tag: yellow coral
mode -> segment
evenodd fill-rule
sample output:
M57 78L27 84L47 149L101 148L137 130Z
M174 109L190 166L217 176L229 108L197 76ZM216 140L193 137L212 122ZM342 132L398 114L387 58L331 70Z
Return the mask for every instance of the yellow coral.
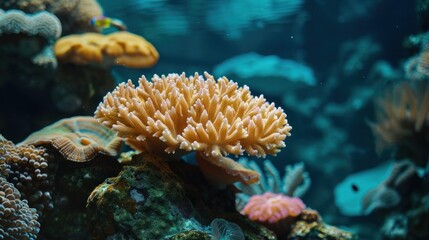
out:
M104 124L115 129L121 137L126 138L128 143L138 150L155 152L162 150L173 152L178 149L189 151L195 150L211 156L223 156L229 154L240 155L245 150L251 156L264 156L268 154L276 154L280 148L285 146L284 139L290 135L291 128L282 109L267 103L263 96L257 97L252 96L247 86L241 87L224 77L216 80L206 72L205 79L197 74L189 78L184 75L172 74L160 77L155 75L150 83L144 76L139 79L139 86L135 87L131 81L121 84L111 93L106 96L95 112L95 117Z
M140 36L127 32L116 32L108 35L103 35L96 33L88 33L77 35L69 35L58 40L55 46L55 55L60 62L69 62L77 64L93 64L102 66L119 65L132 68L143 68L153 66L159 58L159 54L153 45Z
M127 83L122 83L112 92L107 94L95 113L95 117L105 125L116 130L119 136L125 138L128 144L138 150L160 154L164 152L173 153L178 150L185 151L198 151L198 163L205 176L214 184L221 186L237 181L249 184L259 181L259 174L252 170L247 169L225 156L229 154L239 155L245 151L251 156L264 156L268 154L276 154L283 147L285 138L290 135L291 128L282 109L266 102L266 98L252 96L247 86L241 87L224 77L217 80L207 73L203 74L207 78L196 74L188 78L183 74L172 74L160 77L155 75L150 83L144 76L139 79L139 86L134 86L130 79Z

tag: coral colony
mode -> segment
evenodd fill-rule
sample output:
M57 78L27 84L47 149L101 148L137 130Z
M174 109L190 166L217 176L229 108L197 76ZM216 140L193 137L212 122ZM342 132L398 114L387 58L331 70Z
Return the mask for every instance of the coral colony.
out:
M388 0L339 1L335 3L325 0L156 1L136 0L106 1L86 0L1 0L0 5L0 187L0 240L49 240L53 239L134 240L246 240L344 240L367 239L394 240L429 240L429 49L429 4L427 0L398 1L401 17L395 28L383 25L388 19L399 19ZM329 29L330 35L320 38L320 30ZM367 22L375 18L376 32Z

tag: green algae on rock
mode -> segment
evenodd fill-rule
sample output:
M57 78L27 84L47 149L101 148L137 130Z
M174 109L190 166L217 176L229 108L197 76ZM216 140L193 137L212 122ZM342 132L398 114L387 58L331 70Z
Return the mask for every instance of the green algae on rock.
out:
M87 206L93 239L105 239L111 237L129 239L162 239L166 238L181 239L192 239L195 235L189 231L205 232L210 233L206 230L214 218L222 218L235 223L239 225L248 239L277 239L272 232L257 224L249 221L235 210L234 192L229 189L221 190L215 189L208 184L197 167L178 161L170 161L151 154L140 154L134 156L131 162L123 168L117 177L107 179L104 183L100 184L91 194L88 200Z

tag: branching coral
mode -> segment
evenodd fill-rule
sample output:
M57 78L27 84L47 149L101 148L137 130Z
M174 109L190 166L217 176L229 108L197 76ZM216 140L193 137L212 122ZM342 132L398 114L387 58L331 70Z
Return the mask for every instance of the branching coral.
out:
M184 75L172 74L160 77L155 75L150 83L144 76L140 79L137 87L130 81L121 84L112 92L106 96L95 112L95 117L105 125L118 131L119 136L124 137L130 145L139 150L160 153L164 151L172 153L178 150L190 151L194 150L199 152L199 157L217 166L223 165L227 169L224 156L228 154L239 155L245 151L250 155L264 157L268 154L276 154L284 145L284 139L290 135L291 128L282 109L266 102L263 96L256 97L252 96L248 87L241 87L224 77L217 80L206 72L204 75L206 79L196 73L194 76L188 77ZM251 182L258 181L254 173L254 177Z
M420 165L425 165L429 155L429 148L427 148L429 141L429 80L421 80L410 82L400 82L388 87L385 91L376 101L376 122L371 124L371 126L376 138L376 147L379 152L390 147L396 147L400 158L407 157L412 159Z
M224 77L216 80L209 74L205 73L206 80L197 74L188 78L184 74L180 75L174 74L160 77L155 75L150 83L144 76L139 81L139 86L135 87L131 81L121 84L111 93L106 96L95 112L95 117L104 124L118 131L119 136L124 137L134 148L144 151L155 151L164 150L172 154L175 150L182 149L188 151L202 151L204 155L219 156L229 154L240 155L246 150L249 155L264 157L268 154L276 154L285 145L284 140L290 133L291 128L286 119L286 115L281 108L277 108L272 104L268 104L263 96L253 97L247 87L239 88L237 84ZM155 143L154 139L158 139L157 146L149 146Z
M128 32L116 32L105 36L105 35L94 33L89 33L78 35L69 35L58 40L55 46L55 52L56 56L60 62L69 62L77 64L91 64L101 66L121 65L122 66L134 68L140 68L151 67L157 62L159 55L154 46L142 37Z

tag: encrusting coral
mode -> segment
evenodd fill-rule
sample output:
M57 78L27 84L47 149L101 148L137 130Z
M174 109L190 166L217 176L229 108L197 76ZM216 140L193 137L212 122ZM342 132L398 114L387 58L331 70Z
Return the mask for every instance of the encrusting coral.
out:
M61 24L58 18L54 15L48 12L44 11L34 14L27 14L19 10L10 10L5 12L0 9L0 34L15 34L22 33L33 36L36 35L46 38L48 40L54 40L58 38L61 34Z
M60 120L28 136L24 141L17 145L29 145L42 146L51 145L55 148L68 160L78 162L86 162L91 160L99 153L111 156L115 156L118 154L121 143L121 139L117 137L115 132L105 127L92 117L79 117L79 116Z
M102 16L103 12L102 9L96 0L9 0L7 1L0 1L0 8L7 9L18 9L30 13L40 12L44 10L53 13L60 19L64 29L64 33L68 34L85 31L95 31L96 29L89 23L91 18L95 16Z
M211 176L214 182L226 178L218 174L226 173L238 178L231 181L241 181L245 183L253 183L258 181L259 174L253 171L245 169L231 159L223 157L228 154L239 155L246 151L249 155L264 157L268 154L276 154L285 145L284 140L290 133L291 128L282 109L268 103L263 96L256 97L252 96L247 86L241 87L224 77L220 78L216 81L213 76L205 72L204 77L197 74L187 77L183 74L172 74L160 77L155 75L150 83L144 76L140 78L138 88L130 81L121 84L112 92L107 94L95 113L96 119L117 131L119 136L125 138L128 144L138 150L156 153L173 153L179 150L190 151L197 151L200 166L207 176Z
M53 52L53 43L61 35L62 29L61 23L57 17L49 12L43 11L33 14L28 14L21 11L13 9L5 12L0 8L0 26L1 46L0 50L15 57L15 55L22 56L31 60L32 63L41 66L45 66L56 67L57 62Z
M133 68L145 68L153 66L157 62L159 55L154 46L142 37L128 32L116 32L108 35L104 35L96 33L88 33L77 35L69 35L58 40L55 46L55 54L59 61L65 63L69 62L82 65L91 64L104 67L106 66L117 65Z

